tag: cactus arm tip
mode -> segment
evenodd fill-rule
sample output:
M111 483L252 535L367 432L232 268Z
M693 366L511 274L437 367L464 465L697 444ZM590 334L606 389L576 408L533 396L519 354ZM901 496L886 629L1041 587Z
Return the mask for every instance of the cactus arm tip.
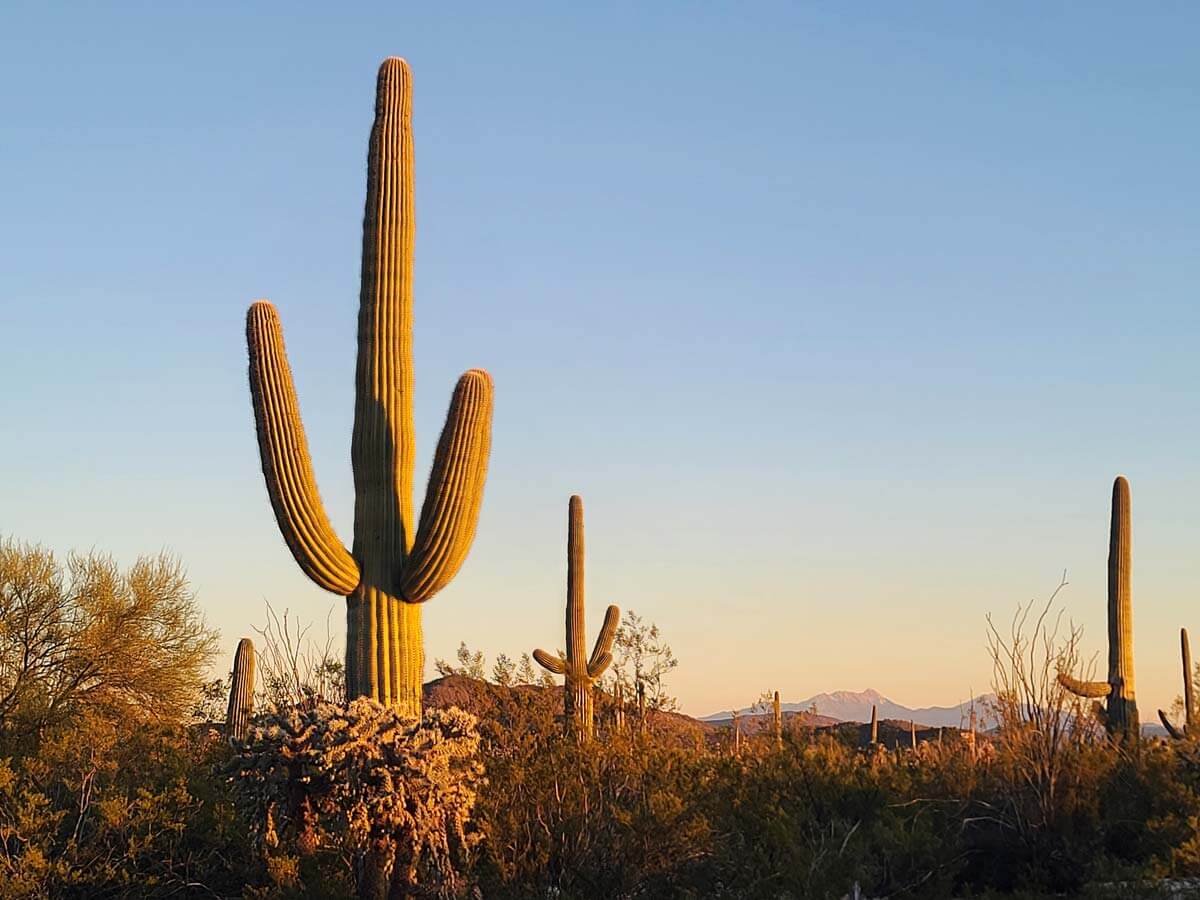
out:
M620 619L620 609L615 605L611 605L607 608L603 625L595 643L592 654L587 665L589 673L594 677L601 673L611 660L611 650ZM609 661L600 666L600 662L605 656Z
M564 675L566 672L566 665L564 660L561 655L553 654L541 649L535 649L532 654L534 659L544 668L556 675Z
M259 444L261 465L270 499L280 531L301 569L319 586L334 593L350 594L358 584L360 576L357 564L338 538L326 514L317 489L284 342L281 324L275 307L264 299L250 305L246 325L251 395Z
M1185 736L1185 732L1172 724L1163 710L1159 709L1158 715L1162 724L1172 738L1178 740L1182 740Z
M1107 682L1092 682L1076 679L1064 672L1059 672L1057 678L1059 684L1069 692L1083 698L1092 699L1106 697L1112 692L1112 686Z
M435 457L412 551L403 565L400 593L409 602L425 602L446 586L461 568L475 536L485 485L490 452L493 388L491 377L483 370L473 369L461 376L455 388Z

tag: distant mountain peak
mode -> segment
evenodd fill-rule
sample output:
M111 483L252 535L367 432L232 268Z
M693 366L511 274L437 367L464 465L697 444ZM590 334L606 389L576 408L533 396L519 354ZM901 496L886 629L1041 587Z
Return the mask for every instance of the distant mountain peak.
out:
M840 690L818 694L798 702L782 702L781 707L784 712L808 712L814 709L817 715L840 721L866 722L870 720L872 707L876 708L878 717L882 720L912 721L916 724L931 727L967 727L972 700L968 699L953 705L942 707L908 708L891 700L876 689L870 688L861 691ZM977 726L982 729L987 728L985 697L976 697ZM704 718L713 721L728 720L730 711L722 711ZM742 714L750 714L754 708L750 707L738 711Z

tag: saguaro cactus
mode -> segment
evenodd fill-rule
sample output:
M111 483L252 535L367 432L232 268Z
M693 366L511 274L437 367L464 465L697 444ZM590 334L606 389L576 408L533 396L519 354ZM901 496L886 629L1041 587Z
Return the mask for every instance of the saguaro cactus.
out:
M872 708L870 726L870 744L873 746L878 743L878 727L877 708L874 704Z
M533 655L539 664L552 673L565 676L565 719L569 727L573 727L581 740L588 740L593 736L594 722L592 687L612 661L611 648L619 622L620 612L617 606L611 604L607 609L603 625L590 657L586 656L586 634L584 580L584 529L582 499L573 495L569 501L567 554L568 560L566 621L567 652L563 655L553 654L541 649L534 650Z
M910 727L911 749L916 752L918 746L917 733L915 727L915 721L910 719Z
M1191 661L1190 644L1186 628L1181 628L1180 635L1184 690L1184 708L1185 724L1179 729L1171 723L1162 709L1158 710L1159 717L1163 725L1171 736L1176 739L1182 739L1194 737L1193 719L1195 710L1193 692L1194 672Z
M253 699L255 679L255 650L251 639L243 638L239 642L234 658L231 689L227 711L225 729L226 738L231 742L242 740L245 735L253 709Z
M780 694L779 691L775 691L773 697L773 731L775 744L777 749L782 747L782 714Z
M1128 480L1118 475L1113 484L1108 565L1108 678L1106 682L1089 682L1076 679L1065 673L1059 673L1059 681L1066 689L1080 697L1095 699L1108 698L1101 718L1108 732L1113 736L1136 735L1138 731L1138 715L1136 706L1133 658L1131 582L1131 501Z
M368 696L410 715L419 715L424 661L421 606L455 577L473 541L482 498L490 447L493 387L487 372L470 369L457 382L434 459L417 529L413 524L412 486L415 455L411 346L414 219L410 71L403 59L391 58L382 63L378 75L374 125L370 136L362 255L355 412L351 448L355 493L353 551L347 551L332 528L318 495L276 309L264 300L251 305L247 318L251 390L264 476L280 531L302 570L321 588L347 596L347 697Z

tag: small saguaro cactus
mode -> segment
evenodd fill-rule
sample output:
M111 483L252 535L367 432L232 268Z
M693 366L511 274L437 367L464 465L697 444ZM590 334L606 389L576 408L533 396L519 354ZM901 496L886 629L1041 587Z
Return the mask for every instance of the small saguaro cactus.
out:
M1124 476L1118 476L1113 483L1108 564L1108 679L1104 682L1090 682L1077 679L1064 672L1058 675L1059 682L1069 691L1080 697L1094 699L1106 698L1106 708L1098 713L1107 731L1113 736L1136 736L1138 732L1138 714L1136 705L1133 656L1131 581L1131 504L1129 483Z
M232 742L241 741L245 736L253 710L253 700L255 680L255 652L253 642L248 638L243 638L239 642L234 658L231 686L226 718L225 731L226 739Z
M566 654L553 654L541 649L534 650L533 655L537 662L551 673L565 676L565 721L581 740L589 740L593 736L594 720L592 690L594 685L612 661L611 647L619 624L620 612L618 606L610 605L607 609L604 621L590 657L586 656L586 635L584 573L584 527L582 499L573 495L569 502L567 555L568 559L566 620Z
M873 746L878 743L878 727L877 708L874 704L872 707L870 725L870 744Z
M1195 737L1196 732L1193 726L1193 719L1195 712L1193 690L1194 672L1191 661L1190 644L1186 628L1181 628L1180 636L1184 691L1183 700L1185 721L1183 727L1176 727L1169 720L1163 710L1157 710L1160 720L1172 738L1179 740Z
M913 751L917 751L918 745L917 734L914 720L910 720L910 728L911 748Z
M782 714L780 694L776 689L773 696L773 731L775 744L777 749L782 747Z
M613 718L614 730L619 733L624 731L625 727L625 708L623 688L622 684L619 682L614 686L613 693L614 713Z
M348 699L365 696L413 716L420 714L424 659L421 606L454 578L466 557L475 535L490 451L493 388L489 374L473 368L458 379L430 472L428 487L416 528L412 499L415 447L413 423L412 272L414 229L410 70L403 60L390 57L379 68L374 123L370 135L362 250L355 408L351 448L355 492L354 541L348 552L333 530L318 494L276 308L266 301L254 302L247 315L250 385L263 471L277 523L298 565L318 586L347 598L346 682Z

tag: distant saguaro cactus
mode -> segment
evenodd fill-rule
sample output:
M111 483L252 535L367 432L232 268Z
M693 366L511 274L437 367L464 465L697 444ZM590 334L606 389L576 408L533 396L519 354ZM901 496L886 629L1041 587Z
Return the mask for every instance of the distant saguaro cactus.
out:
M613 691L614 711L614 730L619 733L624 731L625 727L625 707L623 691L623 687L619 681L614 687Z
M355 489L354 542L348 552L331 527L317 490L277 312L266 300L253 303L247 315L250 384L263 472L278 525L300 568L320 587L347 597L346 681L348 698L367 696L409 715L420 715L424 660L421 605L447 585L459 571L473 540L482 499L490 447L493 387L489 374L474 368L458 379L435 455L418 526L414 530L412 492L415 455L411 334L414 224L410 70L403 59L389 58L379 68L374 121L370 137L362 255L355 407L351 452Z
M245 736L253 710L253 700L255 680L255 652L253 642L248 638L243 638L239 642L234 658L231 687L225 725L225 736L231 742L241 741Z
M583 507L580 496L572 496L569 501L568 530L568 559L566 625L567 650L565 654L553 654L541 649L534 650L533 656L541 666L552 673L565 676L565 719L569 727L573 727L580 740L590 740L594 731L592 687L612 661L611 649L620 619L619 607L611 604L607 609L604 621L590 657L586 656L586 634L584 572L585 561Z
M915 721L911 720L910 721L911 750L916 751L918 747L917 733L915 727Z
M782 748L782 714L780 692L775 690L773 698L773 730L775 745L777 749Z
M1171 723L1162 709L1158 710L1159 718L1171 737L1178 740L1194 737L1196 733L1193 724L1195 711L1193 691L1194 672L1191 661L1190 644L1186 628L1181 628L1180 635L1184 690L1184 708L1185 724L1179 729Z
M1064 688L1080 697L1094 699L1107 698L1106 707L1100 716L1109 734L1115 736L1136 736L1138 732L1138 714L1136 705L1133 657L1131 583L1131 504L1129 483L1124 476L1118 476L1113 483L1108 566L1108 680L1104 682L1090 682L1077 679L1064 672L1057 676Z
M878 742L878 727L877 708L874 704L872 708L870 726L870 744L875 746Z

